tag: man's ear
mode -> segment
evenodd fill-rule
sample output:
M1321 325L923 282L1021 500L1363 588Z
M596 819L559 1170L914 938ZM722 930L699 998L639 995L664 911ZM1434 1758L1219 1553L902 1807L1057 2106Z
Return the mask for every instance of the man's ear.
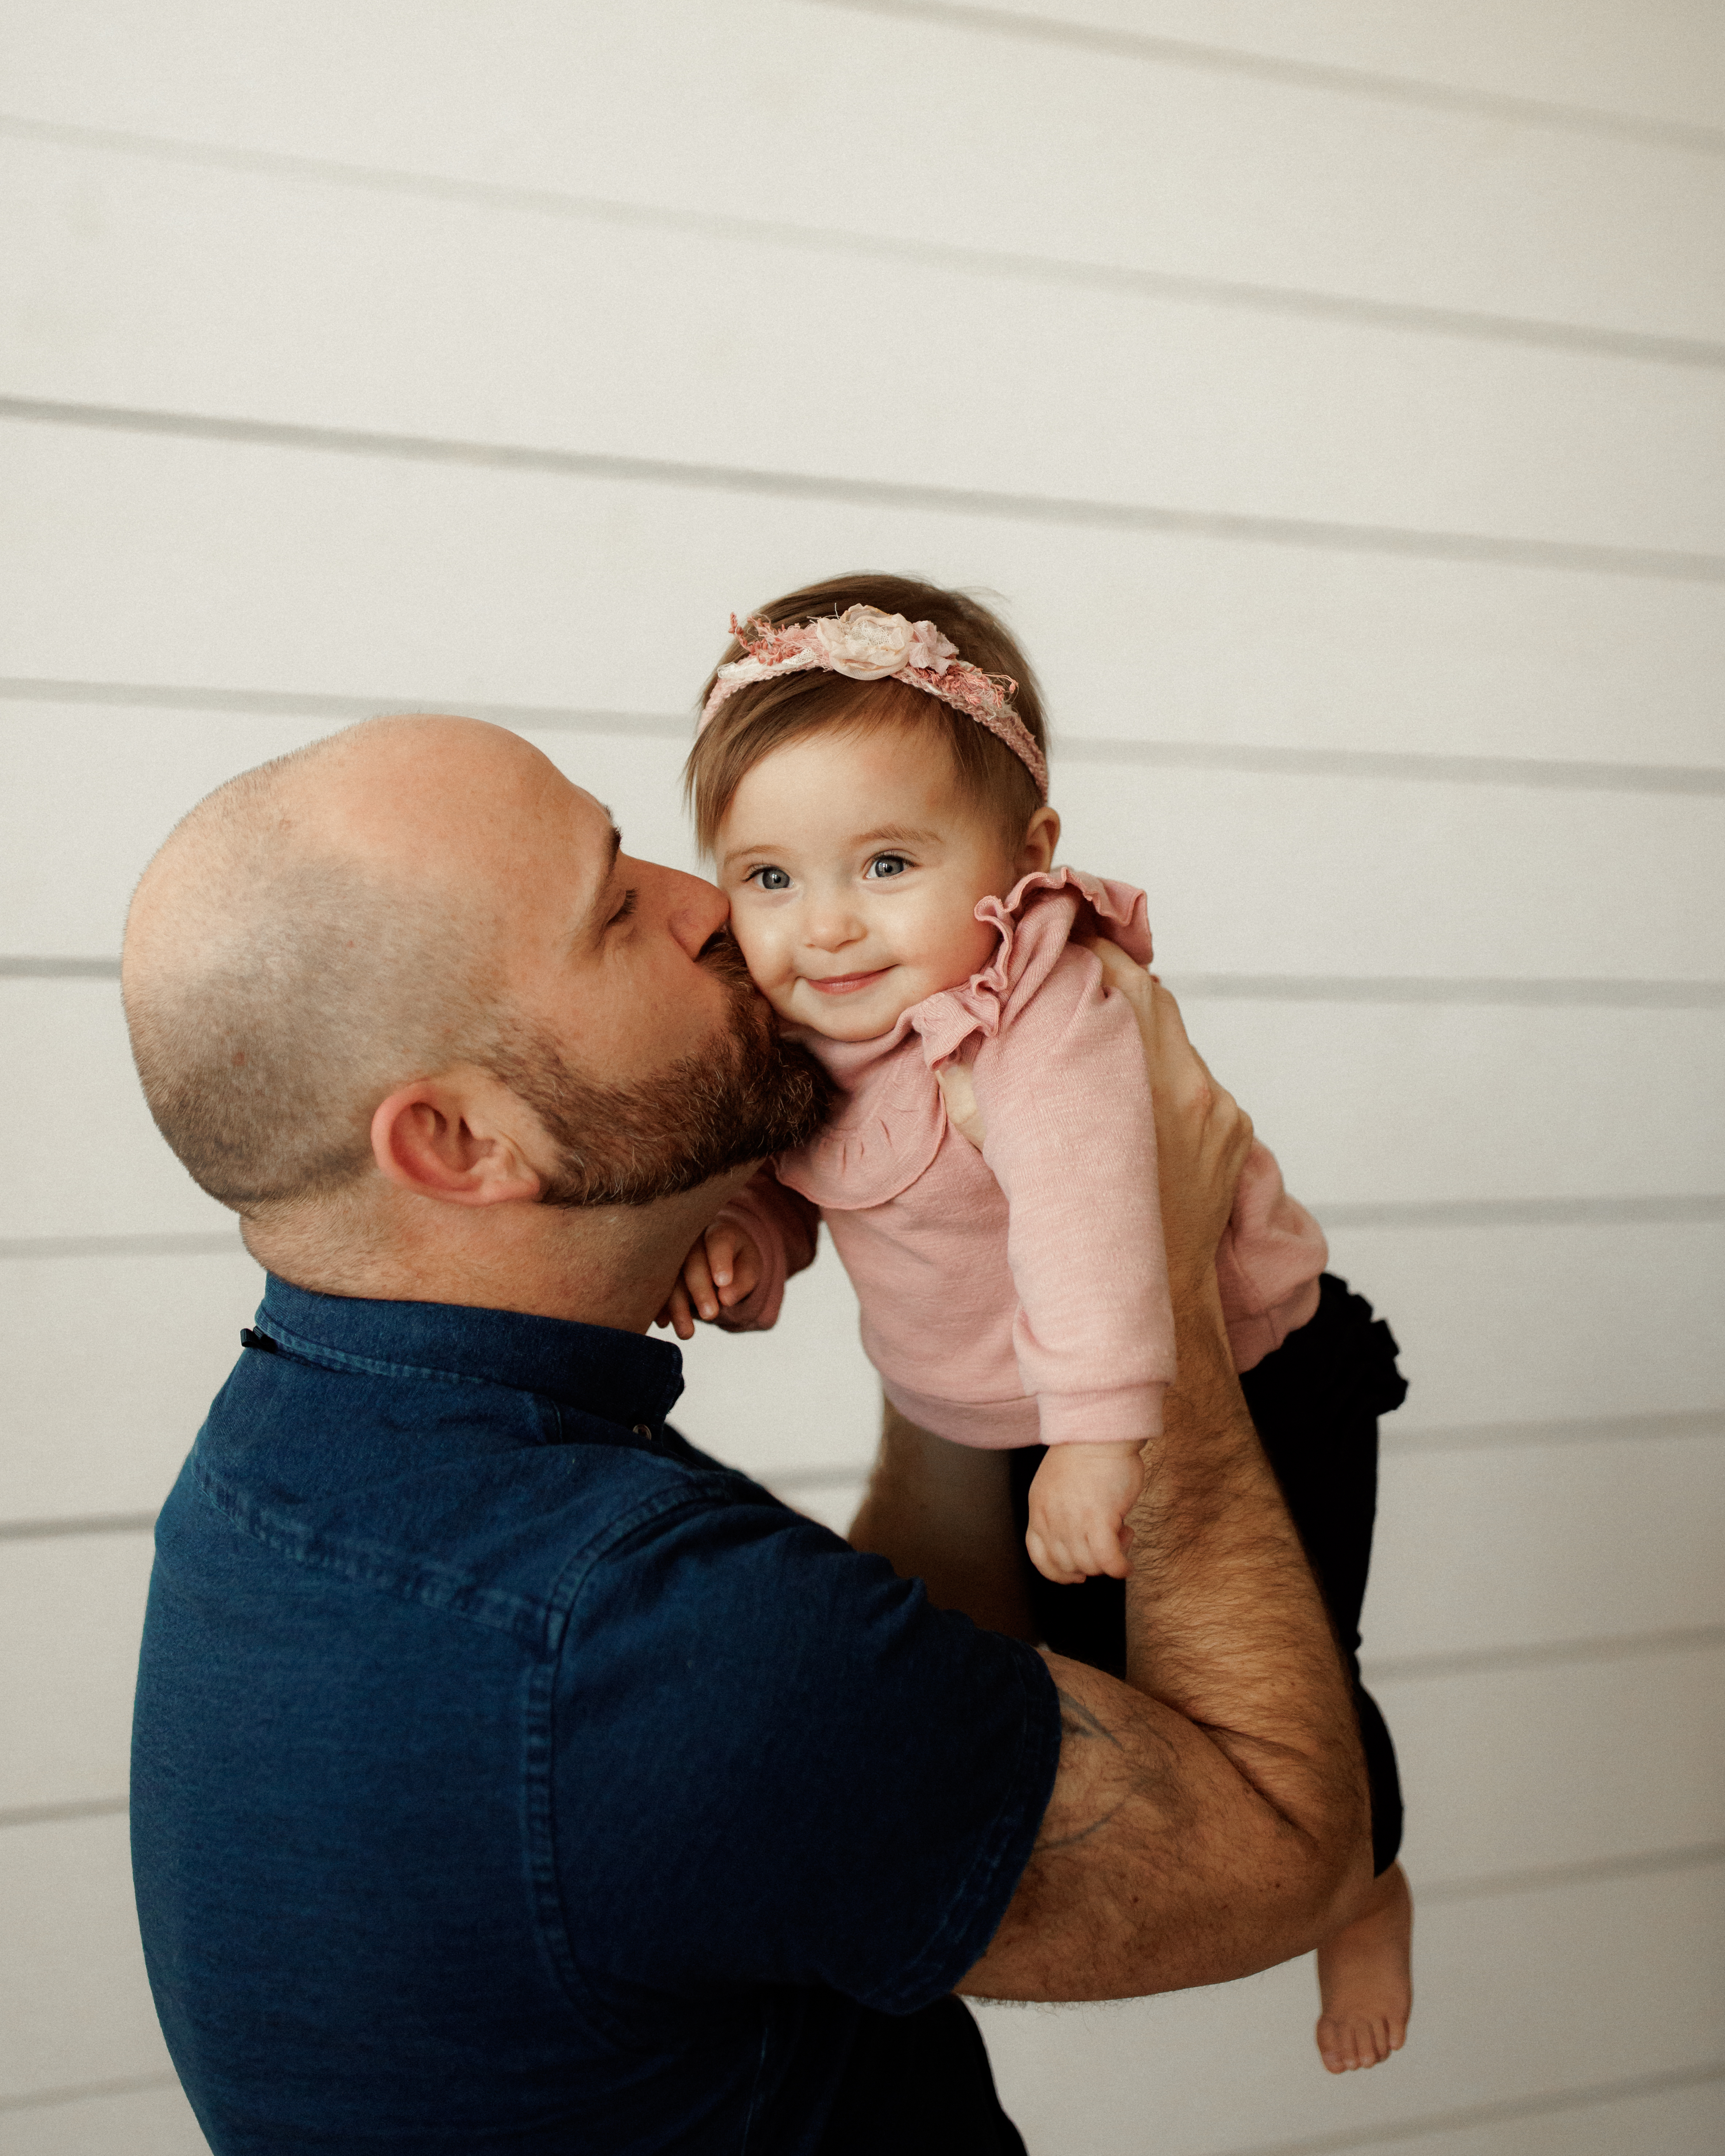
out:
M1059 843L1061 827L1060 815L1050 806L1044 805L1036 810L1028 824L1015 862L1015 875L1019 877L1033 873L1045 871L1051 866Z
M468 1206L535 1201L544 1183L529 1154L543 1151L547 1138L530 1109L500 1081L468 1065L400 1087L377 1106L370 1132L374 1161L383 1176L415 1195Z

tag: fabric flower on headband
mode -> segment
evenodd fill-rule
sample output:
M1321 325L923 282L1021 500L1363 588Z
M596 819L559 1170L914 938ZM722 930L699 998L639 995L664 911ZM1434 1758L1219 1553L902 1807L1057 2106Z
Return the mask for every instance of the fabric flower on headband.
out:
M841 614L776 626L758 616L742 624L731 617L732 633L747 655L720 667L696 728L702 732L726 699L749 682L819 668L860 682L895 679L936 696L978 721L1005 743L1029 768L1044 799L1047 795L1047 764L1034 738L1011 706L1017 685L1009 677L993 675L957 657L957 648L929 620L916 623L868 605L855 605Z

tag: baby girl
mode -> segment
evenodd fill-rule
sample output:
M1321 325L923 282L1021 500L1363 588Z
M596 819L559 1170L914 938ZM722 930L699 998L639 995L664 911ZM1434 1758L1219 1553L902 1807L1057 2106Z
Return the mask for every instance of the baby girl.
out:
M1153 954L1142 891L1055 863L1060 819L1048 801L1044 726L1034 680L1001 624L969 598L897 578L858 576L792 594L752 617L709 685L688 777L700 839L731 901L732 930L757 985L834 1081L834 1111L814 1142L763 1169L692 1250L663 1321L688 1337L696 1315L739 1330L774 1322L788 1275L810 1262L822 1219L859 1295L864 1344L891 1404L912 1424L957 1445L1042 1451L1029 1486L1025 1548L1041 1576L1076 1594L1128 1573L1127 1525L1175 1363L1154 1164L1154 1123L1136 1020L1083 939L1106 937L1146 965ZM1327 1246L1314 1219L1286 1194L1274 1158L1255 1145L1218 1260L1219 1286L1238 1368L1273 1370L1290 1336L1328 1338L1348 1291L1323 1276ZM1408 2008L1408 1901L1387 1824L1394 1769L1385 1735L1389 1788L1374 1793L1381 1872L1373 1906L1321 1956L1320 2047L1333 2071L1375 2063L1401 2043Z

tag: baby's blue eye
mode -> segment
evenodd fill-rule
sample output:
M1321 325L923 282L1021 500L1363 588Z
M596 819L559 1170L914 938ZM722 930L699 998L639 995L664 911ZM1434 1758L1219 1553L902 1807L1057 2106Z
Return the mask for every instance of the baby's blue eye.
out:
M910 865L906 857L888 854L876 856L869 864L866 874L880 880L904 874Z
M787 872L779 868L773 866L764 866L752 872L749 880L755 881L762 891L778 891L788 890L791 886L791 879Z

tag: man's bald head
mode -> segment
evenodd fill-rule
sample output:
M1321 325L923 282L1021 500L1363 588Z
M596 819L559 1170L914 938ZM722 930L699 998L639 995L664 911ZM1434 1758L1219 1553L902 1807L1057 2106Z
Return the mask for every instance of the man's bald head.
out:
M499 1045L500 895L482 879L460 874L474 819L529 813L534 780L551 768L531 747L504 730L458 718L374 720L238 777L206 798L180 823L144 874L128 917L122 983L134 1053L150 1109L167 1142L204 1190L243 1214L329 1193L368 1166L372 1111L395 1084L462 1061L490 1062Z
M464 1070L499 1086L528 1114L529 1188L555 1209L649 1206L807 1139L823 1112L825 1081L804 1050L784 1041L726 932L722 894L695 877L623 855L608 813L519 736L471 720L375 720L237 778L199 804L172 835L142 878L128 919L122 980L135 1058L157 1126L202 1188L259 1225L290 1208L300 1234L326 1249L386 1233L371 1216L339 1219L347 1194L378 1195L408 1173L378 1123L419 1112L411 1094ZM467 1117L447 1096L436 1117Z

